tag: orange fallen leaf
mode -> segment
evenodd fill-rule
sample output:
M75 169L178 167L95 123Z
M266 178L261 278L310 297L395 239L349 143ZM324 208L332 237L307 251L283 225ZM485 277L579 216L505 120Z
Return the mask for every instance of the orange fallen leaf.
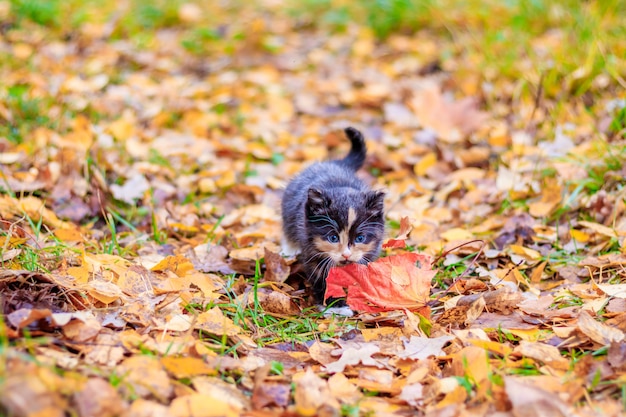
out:
M178 417L185 417L189 416L200 417L224 417L237 416L241 415L241 411L221 399L202 394L190 394L192 395L181 396L174 399L170 406L170 415Z
M409 218L405 216L400 219L400 229L396 237L389 239L382 245L383 249L387 249L400 248L402 249L406 247L406 242L413 227Z
M382 245L383 250L384 249L389 249L402 248L406 247L406 243L404 239L390 239Z
M386 257L365 265L353 264L340 268L332 268L327 279L327 288L325 297L345 297L347 288L347 304L354 310L368 312L377 312L401 309L406 310L424 310L430 294L430 284L437 271L432 269L432 257L422 254L408 253Z
M173 271L177 276L181 277L185 276L188 272L194 269L194 268L190 261L185 257L181 255L174 256L168 256L161 260L158 264L151 268L152 271L164 271L168 270Z
M177 378L187 378L198 375L212 375L216 374L216 370L205 362L205 361L199 358L187 357L176 357L168 356L160 359L161 363L165 369Z

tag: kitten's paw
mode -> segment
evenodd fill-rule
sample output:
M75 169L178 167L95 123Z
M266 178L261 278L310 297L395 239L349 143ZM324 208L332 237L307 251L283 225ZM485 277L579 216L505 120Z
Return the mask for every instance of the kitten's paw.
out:
M281 242L281 250L280 255L289 258L297 256L301 251L298 247L292 244L285 239L283 238Z
M319 311L323 313L324 317L330 317L334 315L336 316L351 317L355 315L355 312L346 305L337 307L330 307L319 305L318 307Z

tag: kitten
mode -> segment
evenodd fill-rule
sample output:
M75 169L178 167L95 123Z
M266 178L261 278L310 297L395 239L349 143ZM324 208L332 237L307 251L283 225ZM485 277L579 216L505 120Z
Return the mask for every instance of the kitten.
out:
M364 138L358 130L349 127L344 130L351 143L351 150L344 159L317 163L304 170L287 185L282 201L283 229L286 247L290 249L292 254L299 252L307 278L312 285L316 302L322 303L326 287L326 278L331 267L357 263L365 264L376 259L380 252L384 231L384 192L371 190L361 179L357 178L355 174L365 161L366 149Z

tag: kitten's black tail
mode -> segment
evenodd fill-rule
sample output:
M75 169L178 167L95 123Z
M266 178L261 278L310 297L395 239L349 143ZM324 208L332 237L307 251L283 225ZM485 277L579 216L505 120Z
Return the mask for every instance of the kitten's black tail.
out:
M361 168L365 160L366 154L366 147L364 138L360 131L352 127L349 127L344 130L346 135L351 142L351 149L348 155L339 162L351 169L355 171Z

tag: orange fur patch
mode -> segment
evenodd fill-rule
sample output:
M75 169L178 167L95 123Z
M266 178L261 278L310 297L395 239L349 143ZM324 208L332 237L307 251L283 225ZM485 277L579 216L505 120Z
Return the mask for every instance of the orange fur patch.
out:
M348 221L347 230L349 231L352 227L357 215L355 210L353 209L355 208L350 207L348 211Z

